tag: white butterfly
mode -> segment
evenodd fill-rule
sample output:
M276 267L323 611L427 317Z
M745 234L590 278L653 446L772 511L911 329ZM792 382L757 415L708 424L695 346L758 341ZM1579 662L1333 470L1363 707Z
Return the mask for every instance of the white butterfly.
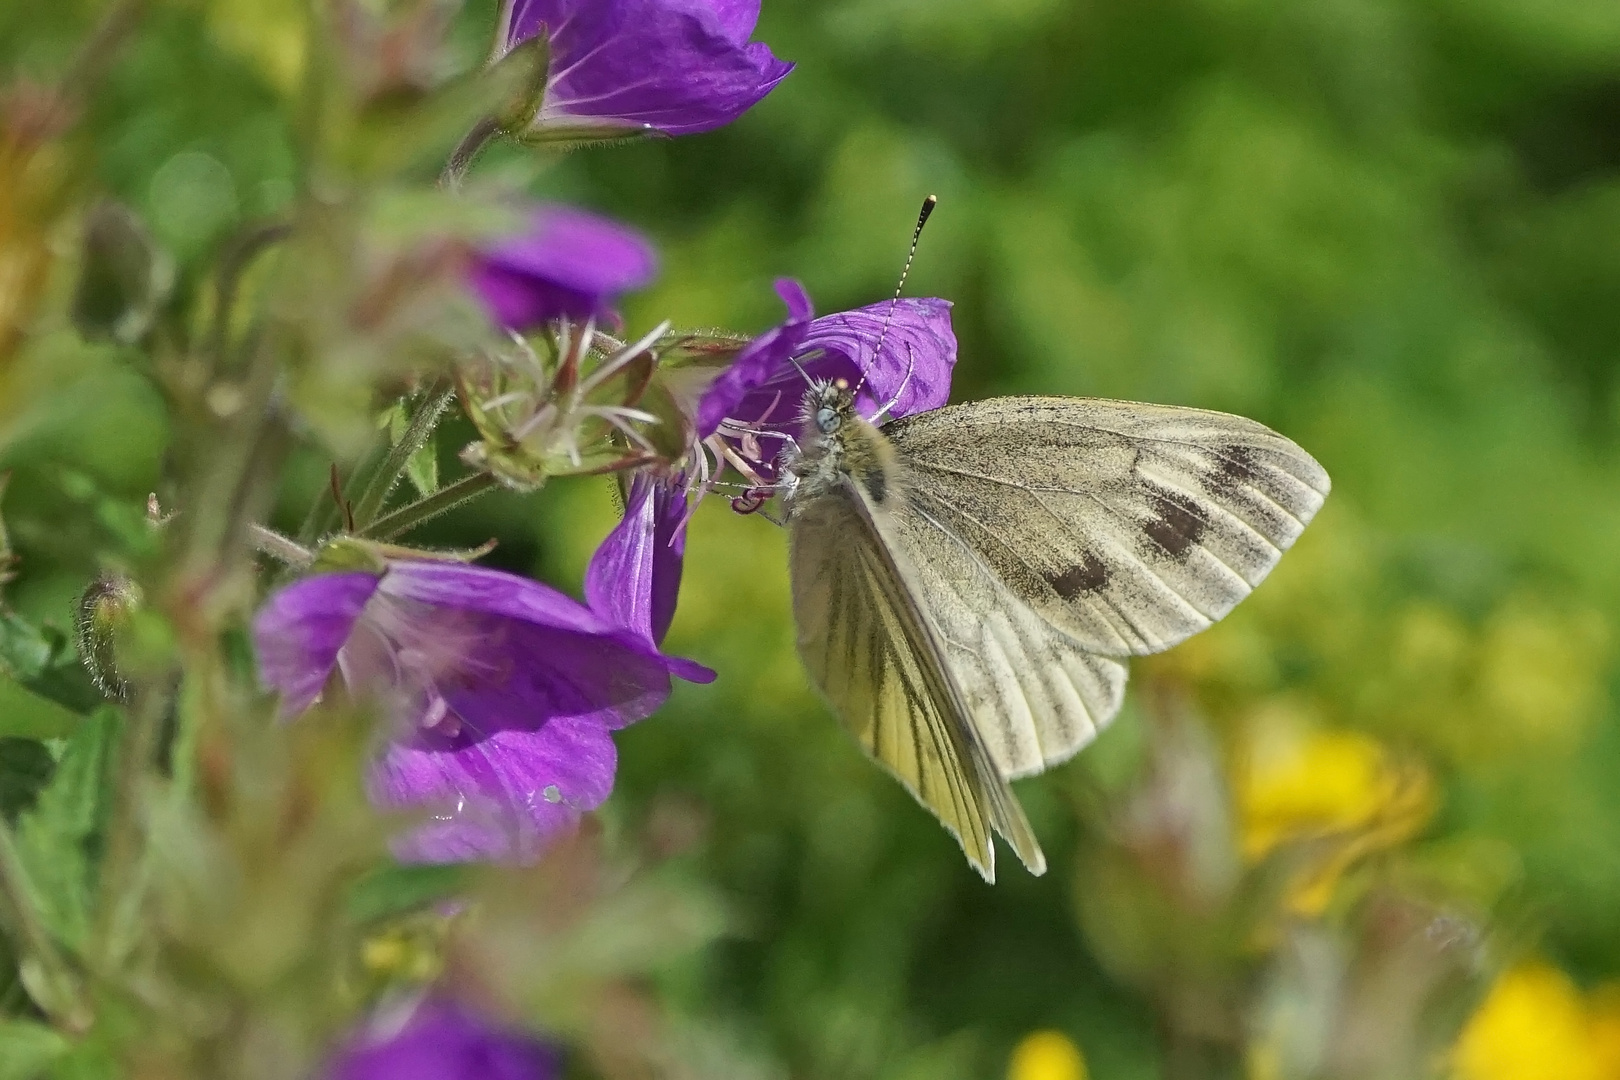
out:
M874 426L855 413L849 388L841 383L814 385L807 396L804 436L786 462L785 494L799 651L813 679L864 748L945 825L986 880L994 881L993 831L1003 835L1033 874L1045 871L1045 857L1007 781L1062 763L1091 741L1119 710L1127 674L1124 657L1164 650L1214 623L1259 584L1319 509L1331 487L1326 472L1298 445L1253 421L1217 412L1096 399L1010 397L947 407Z

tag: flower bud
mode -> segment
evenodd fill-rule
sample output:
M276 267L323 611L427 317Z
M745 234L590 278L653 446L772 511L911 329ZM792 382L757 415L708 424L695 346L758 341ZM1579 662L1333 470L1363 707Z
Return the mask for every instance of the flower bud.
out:
M497 79L510 79L511 93L496 114L495 120L503 132L514 133L523 131L538 121L543 106L550 67L550 38L541 34L520 44L496 62L491 72Z
M657 459L679 456L683 447L679 437L658 440L664 426L679 430L679 410L650 411L642 399L649 394L658 360L655 344L668 329L662 325L638 341L626 344L597 333L589 320L582 326L564 321L532 344L518 339L515 352L486 355L480 363L465 367L458 373L461 405L482 438L462 450L461 459L470 466L486 470L510 488L533 491L550 476L611 472Z
M96 579L80 597L76 614L77 645L81 660L95 685L106 698L118 701L128 700L129 685L117 665L117 642L127 629L141 601L141 592L134 582L118 574L106 573Z
M156 246L138 218L128 208L113 202L102 202L91 211L86 222L81 274L73 300L72 313L73 324L86 339L133 343L145 334L171 289L174 274L172 260Z

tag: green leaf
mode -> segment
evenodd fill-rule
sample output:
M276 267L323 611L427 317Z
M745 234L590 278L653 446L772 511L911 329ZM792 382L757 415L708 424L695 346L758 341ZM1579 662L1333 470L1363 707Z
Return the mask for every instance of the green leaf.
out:
M48 1026L36 1022L16 1019L0 1019L0 1080L38 1080L46 1075L51 1066L66 1053L70 1045L66 1038Z
M31 691L76 713L86 713L105 701L91 684L66 635L54 626L37 627L12 613L0 611L0 673ZM0 734L6 733L0 722Z
M0 672L7 672L20 681L29 681L38 678L54 661L56 651L51 641L33 625L12 613L0 611Z
M420 495L425 497L434 493L439 485L436 443L431 433L422 444L412 452L405 465L405 474ZM384 416L391 446L397 447L408 434L412 418L406 401L402 399L391 407Z
M47 784L54 771L54 758L44 744L30 739L12 738L0 738L0 815L8 822L15 820L19 814L33 806L39 793Z
M80 715L22 685L4 672L0 670L0 738L17 737L31 739L68 738L77 730L83 719Z
M350 892L348 910L350 917L359 925L368 925L387 919L417 911L454 896L466 886L467 867L454 864L392 864L375 870L356 883Z
M419 493L424 497L433 494L439 488L438 465L436 439L432 436L407 460L406 475Z
M20 852L34 886L41 916L56 936L73 947L82 943L89 929L103 812L107 802L112 752L121 731L122 717L109 707L87 717L66 745L50 783L40 794L34 810L23 816L18 836Z

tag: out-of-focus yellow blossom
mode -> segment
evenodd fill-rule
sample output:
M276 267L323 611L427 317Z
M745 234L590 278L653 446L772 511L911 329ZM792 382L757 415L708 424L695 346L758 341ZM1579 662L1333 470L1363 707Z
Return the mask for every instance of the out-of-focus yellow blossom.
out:
M1088 1073L1083 1055L1077 1044L1063 1033L1055 1030L1041 1030L1029 1034L1018 1043L1010 1057L1007 1075L1008 1080L1087 1080Z
M1608 987L1586 996L1565 973L1541 961L1528 961L1502 974L1462 1031L1454 1053L1455 1080L1620 1080L1620 988Z
M1598 1063L1598 1075L1606 1080L1620 1080L1620 983L1610 982L1596 989L1589 998L1589 1008L1594 1055Z
M1262 716L1250 726L1237 757L1233 786L1240 817L1241 847L1246 861L1256 864L1285 843L1321 841L1321 850L1289 891L1288 906L1301 915L1319 914L1327 905L1338 880L1358 859L1396 845L1413 836L1433 815L1435 790L1429 774L1416 763L1395 759L1378 741L1358 732L1316 730L1278 715Z
M442 918L430 917L397 927L367 939L361 948L361 963L369 975L388 982L425 983L437 977L443 968L442 946L446 924Z

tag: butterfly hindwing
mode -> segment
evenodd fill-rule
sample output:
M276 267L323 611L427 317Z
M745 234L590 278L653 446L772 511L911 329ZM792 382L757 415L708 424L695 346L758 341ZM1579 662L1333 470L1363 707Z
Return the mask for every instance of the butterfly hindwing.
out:
M956 836L969 860L990 881L994 876L993 831L1003 834L1034 873L1044 871L1044 857L1017 803L990 754L974 733L960 692L947 671L936 632L919 608L914 592L915 572L903 554L886 544L879 525L886 513L852 482L795 506L790 533L790 566L800 654L811 677L864 748L891 773Z
M943 641L947 664L965 700L974 728L1003 776L1011 778L1036 774L1069 758L1090 742L1120 709L1127 675L1123 661L1091 652L1020 599L975 553L963 538L940 524L945 511L928 492L900 484L906 498L892 506L893 538L915 568L918 592Z
M1172 646L1224 616L1263 579L1322 504L1330 485L1325 471L1297 445L1256 422L1217 412L1096 399L1008 397L939 409L893 422L882 429L898 453L902 485L941 533L958 539L1007 590L1079 648L1114 656L1155 652Z

